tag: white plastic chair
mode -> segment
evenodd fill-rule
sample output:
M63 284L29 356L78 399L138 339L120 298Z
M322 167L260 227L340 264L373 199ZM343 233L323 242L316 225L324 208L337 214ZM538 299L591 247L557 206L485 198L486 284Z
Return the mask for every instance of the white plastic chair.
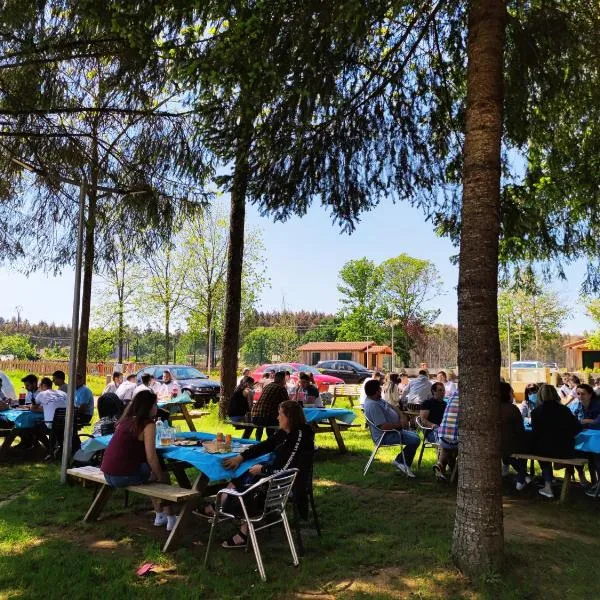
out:
M420 416L415 417L415 422L419 430L423 431L423 439L417 464L417 468L421 468L420 467L425 448L435 448L439 454L439 447L440 449L438 435L436 430L432 428L424 426ZM428 441L427 436L427 432L433 431L436 441L432 442Z
M242 492L229 488L222 489L217 494L215 506L215 513L212 519L212 523L204 561L205 569L207 566L212 542L217 524L228 520L237 520L247 524L248 528L249 541L251 542L260 576L262 581L266 581L266 576L256 534L259 531L273 526L282 523L288 542L292 556L294 566L299 566L299 561L285 509L287 501L299 469L289 469L262 479ZM249 516L245 500L260 488L266 488L266 494L260 515L255 516ZM223 506L228 495L238 499L244 516L237 515L223 511Z
M402 430L383 430L377 426L365 416L366 424L376 430L382 433L379 439L375 444L373 451L363 471L363 476L367 476L366 475L378 451L381 446L389 447L394 446L398 446L404 448L405 444L401 442L385 443L385 439L388 434L400 434L402 440ZM402 454L402 460L405 467L406 465L404 454ZM371 436L373 436L373 430L371 429Z

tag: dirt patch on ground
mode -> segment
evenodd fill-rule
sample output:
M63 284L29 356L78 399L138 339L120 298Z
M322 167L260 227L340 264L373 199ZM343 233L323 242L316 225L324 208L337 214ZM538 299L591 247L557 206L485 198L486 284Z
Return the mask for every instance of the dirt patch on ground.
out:
M433 572L424 578L410 576L403 567L387 567L379 569L372 569L363 575L350 579L327 583L314 590L303 590L296 593L294 597L303 600L334 600L348 593L364 595L371 595L376 594L401 599L416 598L415 594L423 592L424 587L430 587L427 597L432 599L453 596L468 600L477 598L476 594L468 589L468 582L458 572L448 571ZM460 592L460 596L455 595Z

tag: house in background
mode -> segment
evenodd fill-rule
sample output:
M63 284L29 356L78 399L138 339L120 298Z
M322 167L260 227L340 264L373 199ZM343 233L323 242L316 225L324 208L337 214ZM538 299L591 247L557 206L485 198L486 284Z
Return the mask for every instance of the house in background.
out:
M300 362L310 365L314 365L320 361L325 360L351 360L359 363L370 369L378 369L391 370L391 362L392 350L389 346L381 345L377 345L372 341L366 341L362 342L310 342L298 348L300 356Z
M590 347L586 338L563 345L566 350L566 367L567 371L580 371L586 368L596 371L600 371L600 348Z

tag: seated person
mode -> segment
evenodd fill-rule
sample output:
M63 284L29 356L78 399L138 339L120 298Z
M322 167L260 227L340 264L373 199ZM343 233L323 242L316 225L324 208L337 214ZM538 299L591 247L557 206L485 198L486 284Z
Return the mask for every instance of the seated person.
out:
M123 382L123 374L119 371L112 372L113 373L111 382L103 389L103 394L112 393L116 393L119 388Z
M85 425L89 424L93 416L94 410L94 397L91 389L84 384L84 378L83 374L79 373L76 376L76 387L74 404L77 410L77 417L80 424Z
M35 404L35 399L39 391L38 386L38 377L33 374L29 374L20 380L24 383L25 388L27 392L25 399L25 405Z
M261 478L288 469L295 468L299 469L293 488L294 498L301 516L306 518L308 511L307 480L311 472L314 449L314 433L311 427L307 424L302 407L297 402L288 400L278 406L278 421L281 428L263 442L253 445L237 456L223 460L225 468L236 469L245 460L259 457L268 453L273 453L274 457L271 463L254 465L248 470L249 476L234 480L230 486L239 489L253 484ZM241 530L222 544L226 548L245 547L248 533L247 525L242 524ZM230 496L226 501L226 511L235 513L237 501ZM208 505L205 509L205 515L209 515L214 511Z
M52 382L59 390L64 392L68 394L68 385L66 382L66 376L63 370L56 370L52 375Z
M274 380L263 388L259 399L253 405L251 411L251 422L259 426L256 430L256 439L260 441L263 431L262 427L278 425L278 406L289 399L285 385L285 371L280 371L275 374ZM274 434L272 430L267 429L267 436Z
M560 398L554 386L545 384L539 387L539 398L541 402L531 413L532 439L532 452L540 456L555 458L570 458L575 456L575 437L582 427L569 408L561 404ZM540 465L545 483L544 487L537 492L541 495L550 498L554 497L551 486L553 475L552 462L541 461Z
M133 373L127 375L126 380L121 384L117 390L116 394L123 404L126 404L131 401L135 390L137 386L136 383L136 375Z
M44 416L44 425L37 432L40 439L46 446L49 453L56 447L57 440L55 433L52 429L52 424L55 412L57 408L66 408L68 403L68 398L66 393L60 390L53 390L51 378L45 377L40 380L39 391L35 400L36 404L31 407L32 412L43 412ZM77 443L75 442L73 448L77 450ZM46 436L46 433L50 433L49 440ZM76 436L73 436L74 442Z
M319 407L323 407L322 401L320 400L318 388L311 383L309 374L305 373L300 373L298 382L298 386L296 396L296 400L302 404L310 404Z
M116 488L142 484L152 481L161 481L168 482L168 474L164 473L158 458L155 445L156 431L154 420L157 410L157 397L151 390L142 390L135 396L117 425L115 432L104 453L101 468L109 485ZM173 515L169 506L164 505L160 499L153 498L152 502L156 513L154 522L155 526L167 525L167 530L171 531L175 525L177 516Z
M446 407L445 396L446 390L443 382L439 381L431 385L431 397L420 405L419 417L423 427L431 429L425 433L427 441L435 443L438 439L436 430L438 429L442 421Z
M399 379L399 375L396 373L390 373L385 376L384 382L382 388L382 399L395 407L399 407L400 400Z
M175 397L179 394L180 388L179 384L173 376L171 371L167 369L163 372L162 385L164 386L166 393L164 394L170 397Z
M529 451L528 437L525 430L524 425L523 418L519 409L514 403L514 396L512 388L509 383L500 381L500 399L501 445L501 453L503 464L512 466L517 473L516 490L521 491L531 480L526 473L526 460L513 458L510 454L519 453L525 453Z
M380 440L381 436L385 435L384 444L405 444L404 448L396 457L393 462L397 469L410 478L416 477L410 468L420 443L420 437L416 433L403 429L409 425L408 419L404 413L399 413L389 404L381 399L381 384L379 380L373 379L365 383L365 391L367 395L364 406L365 416L370 422L370 427L372 439L376 443ZM380 430L392 431L392 434L384 434Z
M408 385L404 389L402 393L401 399L402 405L419 405L430 397L431 384L427 369L421 369L418 373L418 377L409 381Z
M112 431L114 431L114 426L123 413L124 408L123 403L116 393L103 393L98 399L97 405L99 418L94 424L92 435L98 437L103 435L102 429L112 425Z
M517 404L515 400L514 402L519 410L523 419L530 418L531 412L537 405L538 394L539 388L537 384L533 383L530 383L526 385L524 392L524 400Z
M141 382L134 390L132 396L132 400L137 394L137 393L143 390L152 390L156 395L156 391L153 388L155 381L154 376L149 373L144 373L141 377Z
M448 401L440 426L437 430L440 451L438 463L434 467L434 472L438 478L445 481L447 477L445 468L449 467L451 473L454 469L458 450L459 439L458 435L459 417L459 395L456 391Z
M579 384L576 389L578 400L571 403L569 407L579 419L584 428L591 429L600 429L600 400L590 385L586 384ZM574 404L578 401L581 407L581 411L577 413L570 408Z
M251 408L254 379L250 376L244 376L234 391L230 399L228 406L228 416L231 421L238 422L244 422L250 412Z

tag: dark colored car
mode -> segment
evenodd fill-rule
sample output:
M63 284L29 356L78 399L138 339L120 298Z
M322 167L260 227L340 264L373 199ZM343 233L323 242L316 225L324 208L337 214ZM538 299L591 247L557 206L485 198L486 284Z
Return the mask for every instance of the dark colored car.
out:
M346 383L352 383L354 384L361 383L369 377L371 377L373 372L360 363L349 360L324 360L318 362L315 366L318 370L325 374L340 378Z
M137 384L141 383L141 378L143 374L148 373L152 374L158 381L162 381L162 377L165 370L169 370L179 385L182 393L187 391L197 407L201 407L211 400L217 401L220 393L220 383L211 380L203 373L194 367L183 365L152 365L143 369L136 374Z

